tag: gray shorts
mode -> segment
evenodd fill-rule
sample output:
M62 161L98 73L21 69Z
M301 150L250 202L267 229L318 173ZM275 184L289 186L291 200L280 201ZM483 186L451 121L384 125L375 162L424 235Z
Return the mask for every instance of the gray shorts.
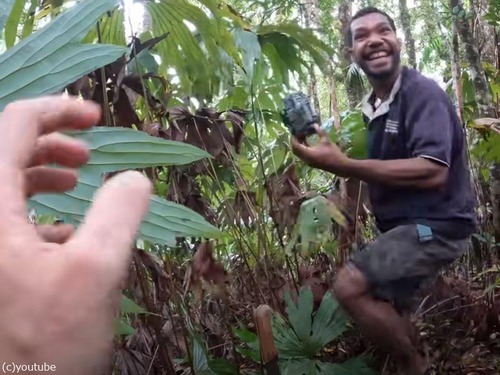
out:
M429 228L412 224L399 226L380 235L373 243L369 244L362 250L353 255L351 262L363 272L369 284L371 293L377 298L393 303L397 310L401 312L411 309L412 300L415 293L424 281L437 275L442 268L451 264L466 251L469 243L469 239L455 240L449 239L432 232Z

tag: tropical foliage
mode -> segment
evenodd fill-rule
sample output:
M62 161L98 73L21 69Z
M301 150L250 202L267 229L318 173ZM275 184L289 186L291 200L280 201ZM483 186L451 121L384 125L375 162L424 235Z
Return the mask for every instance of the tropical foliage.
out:
M358 105L369 87L360 69L349 61L343 33L354 10L371 1L347 1L154 0L131 1L105 0L7 0L0 2L0 110L14 100L46 94L70 93L102 104L103 121L91 131L70 134L86 141L92 152L89 164L81 171L77 188L62 195L45 194L31 198L32 217L39 221L61 219L78 226L103 179L121 170L140 169L154 181L155 193L137 239L129 280L123 292L113 363L116 374L220 374L255 373L260 363L260 345L255 330L253 308L267 303L275 312L272 325L282 373L371 374L385 366L385 358L358 335L329 292L339 264L376 234L364 185L351 179L347 181L310 168L297 161L290 152L288 134L281 121L282 98L289 92L301 90L309 94L327 132L352 157L363 158L366 150L365 131ZM473 182L477 188L480 231L472 240L470 249L454 270L423 291L424 302L415 309L420 328L433 352L438 373L496 373L500 371L499 359L489 355L500 347L495 331L500 327L498 293L500 242L500 107L500 1L494 0L473 2L420 0L411 5L404 0L394 4L386 0L378 5L393 16L404 40L403 62L433 76L450 95L466 128ZM482 359L462 363L462 359L480 351ZM131 18L141 9L143 18ZM452 340L461 342L450 351Z

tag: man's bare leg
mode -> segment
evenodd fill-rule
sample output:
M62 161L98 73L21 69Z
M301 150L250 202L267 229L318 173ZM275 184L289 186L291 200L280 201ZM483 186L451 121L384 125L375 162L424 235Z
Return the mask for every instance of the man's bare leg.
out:
M334 287L334 292L339 302L345 310L359 326L361 331L396 358L404 367L408 375L424 375L427 365L424 358L420 356L414 342L414 338L408 318L403 317L388 303L374 299L368 292L368 284L363 274L354 266L349 265L339 271Z

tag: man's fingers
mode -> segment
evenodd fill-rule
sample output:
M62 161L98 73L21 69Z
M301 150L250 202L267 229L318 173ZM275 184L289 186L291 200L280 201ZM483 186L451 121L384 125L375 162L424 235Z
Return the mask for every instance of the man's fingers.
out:
M50 168L48 167L40 166L36 167L28 168L25 173L26 180L25 187L25 193L27 197L31 197L33 195L43 193L59 193L71 190L77 185L77 174L74 170Z
M322 130L318 124L313 124L313 126L316 132L322 141L323 140L330 140L327 132L323 129Z
M2 113L0 119L2 126L2 136L0 140L0 163L17 168L22 168L28 165L33 155L34 146L39 136L56 131L61 131L87 129L96 124L100 117L100 108L97 104L87 101L82 101L75 98L67 98L53 96L35 99L19 101L8 105Z
M40 134L47 134L57 131L80 130L88 129L97 124L101 117L101 106L91 101L83 101L76 98L71 98L63 99L56 97L46 97L47 103L41 101L37 103L37 108L42 114L40 124ZM42 112L45 105L51 105L56 106L53 110Z
M18 101L8 105L0 115L0 125L2 132L0 139L0 175L2 179L0 186L0 198L3 202L0 206L0 235L6 233L15 236L17 231L32 236L33 240L37 238L35 229L26 222L25 169L33 158L36 142L40 135L56 131L76 129L86 129L96 124L100 117L100 107L95 104L78 100L74 98L66 98L53 96L36 99Z
M305 146L300 142L300 140L299 139L293 136L291 138L290 144L291 142L292 149L295 149L300 148Z
M90 153L87 147L83 142L62 134L57 133L53 133L48 135L40 137L37 142L33 157L29 165L32 166L56 163L64 167L77 168L86 164L89 159Z
M38 234L42 239L43 241L48 242L54 243L61 244L65 243L72 235L74 231L73 226L68 224L58 224L56 225L45 224L41 225L37 225L36 228Z
M75 235L67 244L77 250L79 257L89 257L92 263L99 262L104 266L103 270L111 276L113 282L119 282L119 280L127 270L131 257L131 247L136 236L141 222L148 210L150 196L152 189L152 185L148 178L138 172L132 171L127 171L114 176L108 180L100 190L95 195L93 204L86 215L84 223L80 226Z
M305 140L302 144L297 138L293 137L292 138L290 142L291 144L292 151L294 155L303 160L306 161L308 152L310 151L310 149Z

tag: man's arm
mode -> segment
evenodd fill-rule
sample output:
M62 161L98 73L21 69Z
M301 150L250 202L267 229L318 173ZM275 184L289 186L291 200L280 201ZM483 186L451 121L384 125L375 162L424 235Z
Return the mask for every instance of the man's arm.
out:
M387 184L388 185L406 187L414 187L426 189L437 189L442 188L446 181L448 173L448 169L446 166L424 158L417 158L394 160L365 160L347 159L344 167L337 170L336 174L345 177L353 177L371 183Z
M397 160L361 160L349 159L339 152L334 151L326 158L324 165L328 171L344 177L354 177L367 182L371 182L395 186L414 187L426 189L440 189L446 182L451 161L455 126L451 107L448 97L433 81L420 81L414 91L419 93L410 100L406 109L406 127L407 141L406 146L409 151L409 158Z

